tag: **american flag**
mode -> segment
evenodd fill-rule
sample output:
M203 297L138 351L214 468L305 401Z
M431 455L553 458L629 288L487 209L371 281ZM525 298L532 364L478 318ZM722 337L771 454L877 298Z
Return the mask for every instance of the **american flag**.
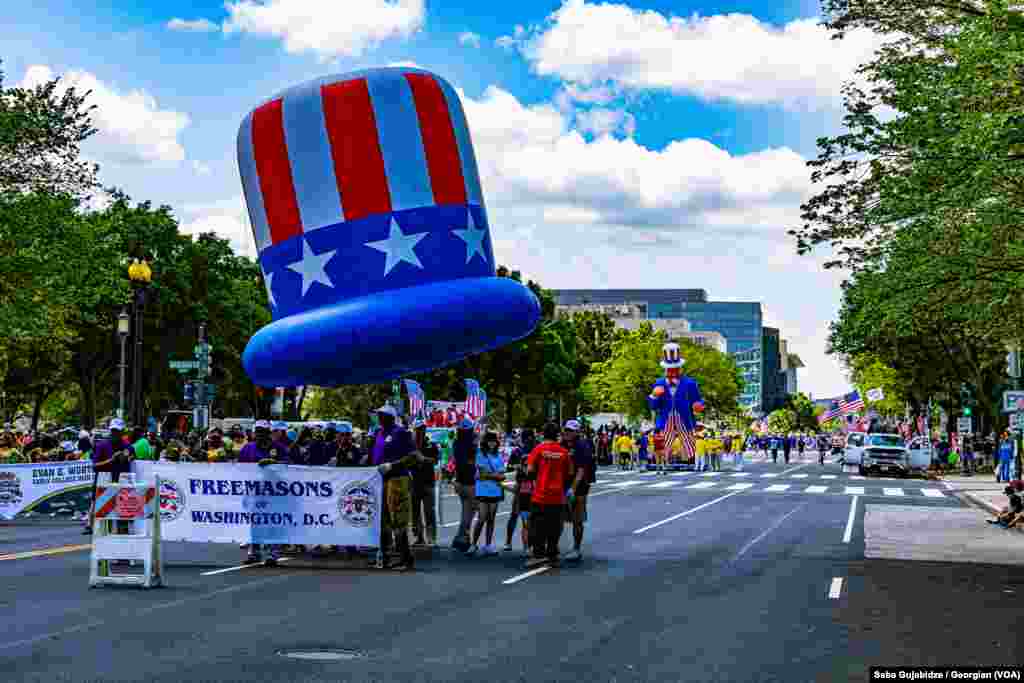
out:
M465 381L467 392L467 397L465 403L465 412L473 419L478 419L486 414L486 393L480 388L479 384L476 380L466 379Z
M843 396L840 400L840 409L843 415L854 413L865 408L865 403L857 390Z
M818 417L819 424L822 424L840 415L841 413L839 400L833 400L831 403L829 408Z
M425 398L424 393L420 385L415 380L404 380L409 397L409 410L410 416L417 417L421 416L425 409Z

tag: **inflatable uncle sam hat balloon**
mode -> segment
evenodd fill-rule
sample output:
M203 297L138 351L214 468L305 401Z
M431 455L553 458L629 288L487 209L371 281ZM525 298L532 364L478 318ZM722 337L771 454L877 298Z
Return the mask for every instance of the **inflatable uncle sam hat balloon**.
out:
M497 277L488 222L473 148L462 105L452 86L434 74L413 68L381 68L319 79L293 87L256 108L242 122L237 141L241 179L274 320L250 339L242 360L253 382L266 386L327 385L373 383L432 369L522 338L532 331L540 319L540 305L532 292L514 280Z

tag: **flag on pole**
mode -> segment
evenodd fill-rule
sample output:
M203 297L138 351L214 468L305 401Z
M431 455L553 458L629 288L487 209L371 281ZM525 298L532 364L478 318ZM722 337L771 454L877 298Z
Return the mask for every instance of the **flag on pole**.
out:
M421 417L425 410L425 395L420 385L416 381L407 379L404 381L409 397L409 415L414 418Z
M467 392L467 397L465 403L465 411L472 419L476 420L486 414L486 393L480 388L479 384L476 380L466 379L465 381Z
M865 408L865 404L858 391L857 390L843 396L839 403L841 413L845 415L854 413Z
M867 399L871 401L880 401L884 399L884 394L883 390L881 387L873 389L867 391L866 394Z
M822 424L840 415L840 404L838 400L833 400L831 403L829 408L818 417L819 424Z

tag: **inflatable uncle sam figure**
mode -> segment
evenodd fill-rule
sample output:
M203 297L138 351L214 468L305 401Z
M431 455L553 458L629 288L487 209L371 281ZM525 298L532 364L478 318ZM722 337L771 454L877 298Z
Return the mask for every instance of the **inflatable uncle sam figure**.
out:
M487 216L469 129L458 95L446 81L427 71L405 67L375 69L328 77L298 85L264 102L243 119L237 142L241 180L274 321L251 338L243 357L244 368L256 383L266 386L328 385L374 383L442 366L527 336L540 320L540 303L528 289L512 279L497 277Z
M665 369L665 377L659 379L654 385L648 400L649 407L656 412L655 428L663 445L656 452L659 469L663 472L667 472L668 456L676 439L681 441L688 460L692 461L695 455L695 444L693 434L696 426L695 413L703 413L704 405L696 380L681 374L681 369L685 361L681 356L679 344L670 343L663 345L663 357L660 365Z

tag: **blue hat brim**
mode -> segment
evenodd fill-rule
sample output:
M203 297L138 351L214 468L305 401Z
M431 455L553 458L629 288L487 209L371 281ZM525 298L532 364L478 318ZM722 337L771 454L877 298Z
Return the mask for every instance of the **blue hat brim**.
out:
M514 280L492 276L451 280L373 294L280 319L254 334L243 354L244 369L257 385L286 387L310 384L324 386L377 383L455 363L470 355L494 349L529 335L541 319L540 303L530 290Z

